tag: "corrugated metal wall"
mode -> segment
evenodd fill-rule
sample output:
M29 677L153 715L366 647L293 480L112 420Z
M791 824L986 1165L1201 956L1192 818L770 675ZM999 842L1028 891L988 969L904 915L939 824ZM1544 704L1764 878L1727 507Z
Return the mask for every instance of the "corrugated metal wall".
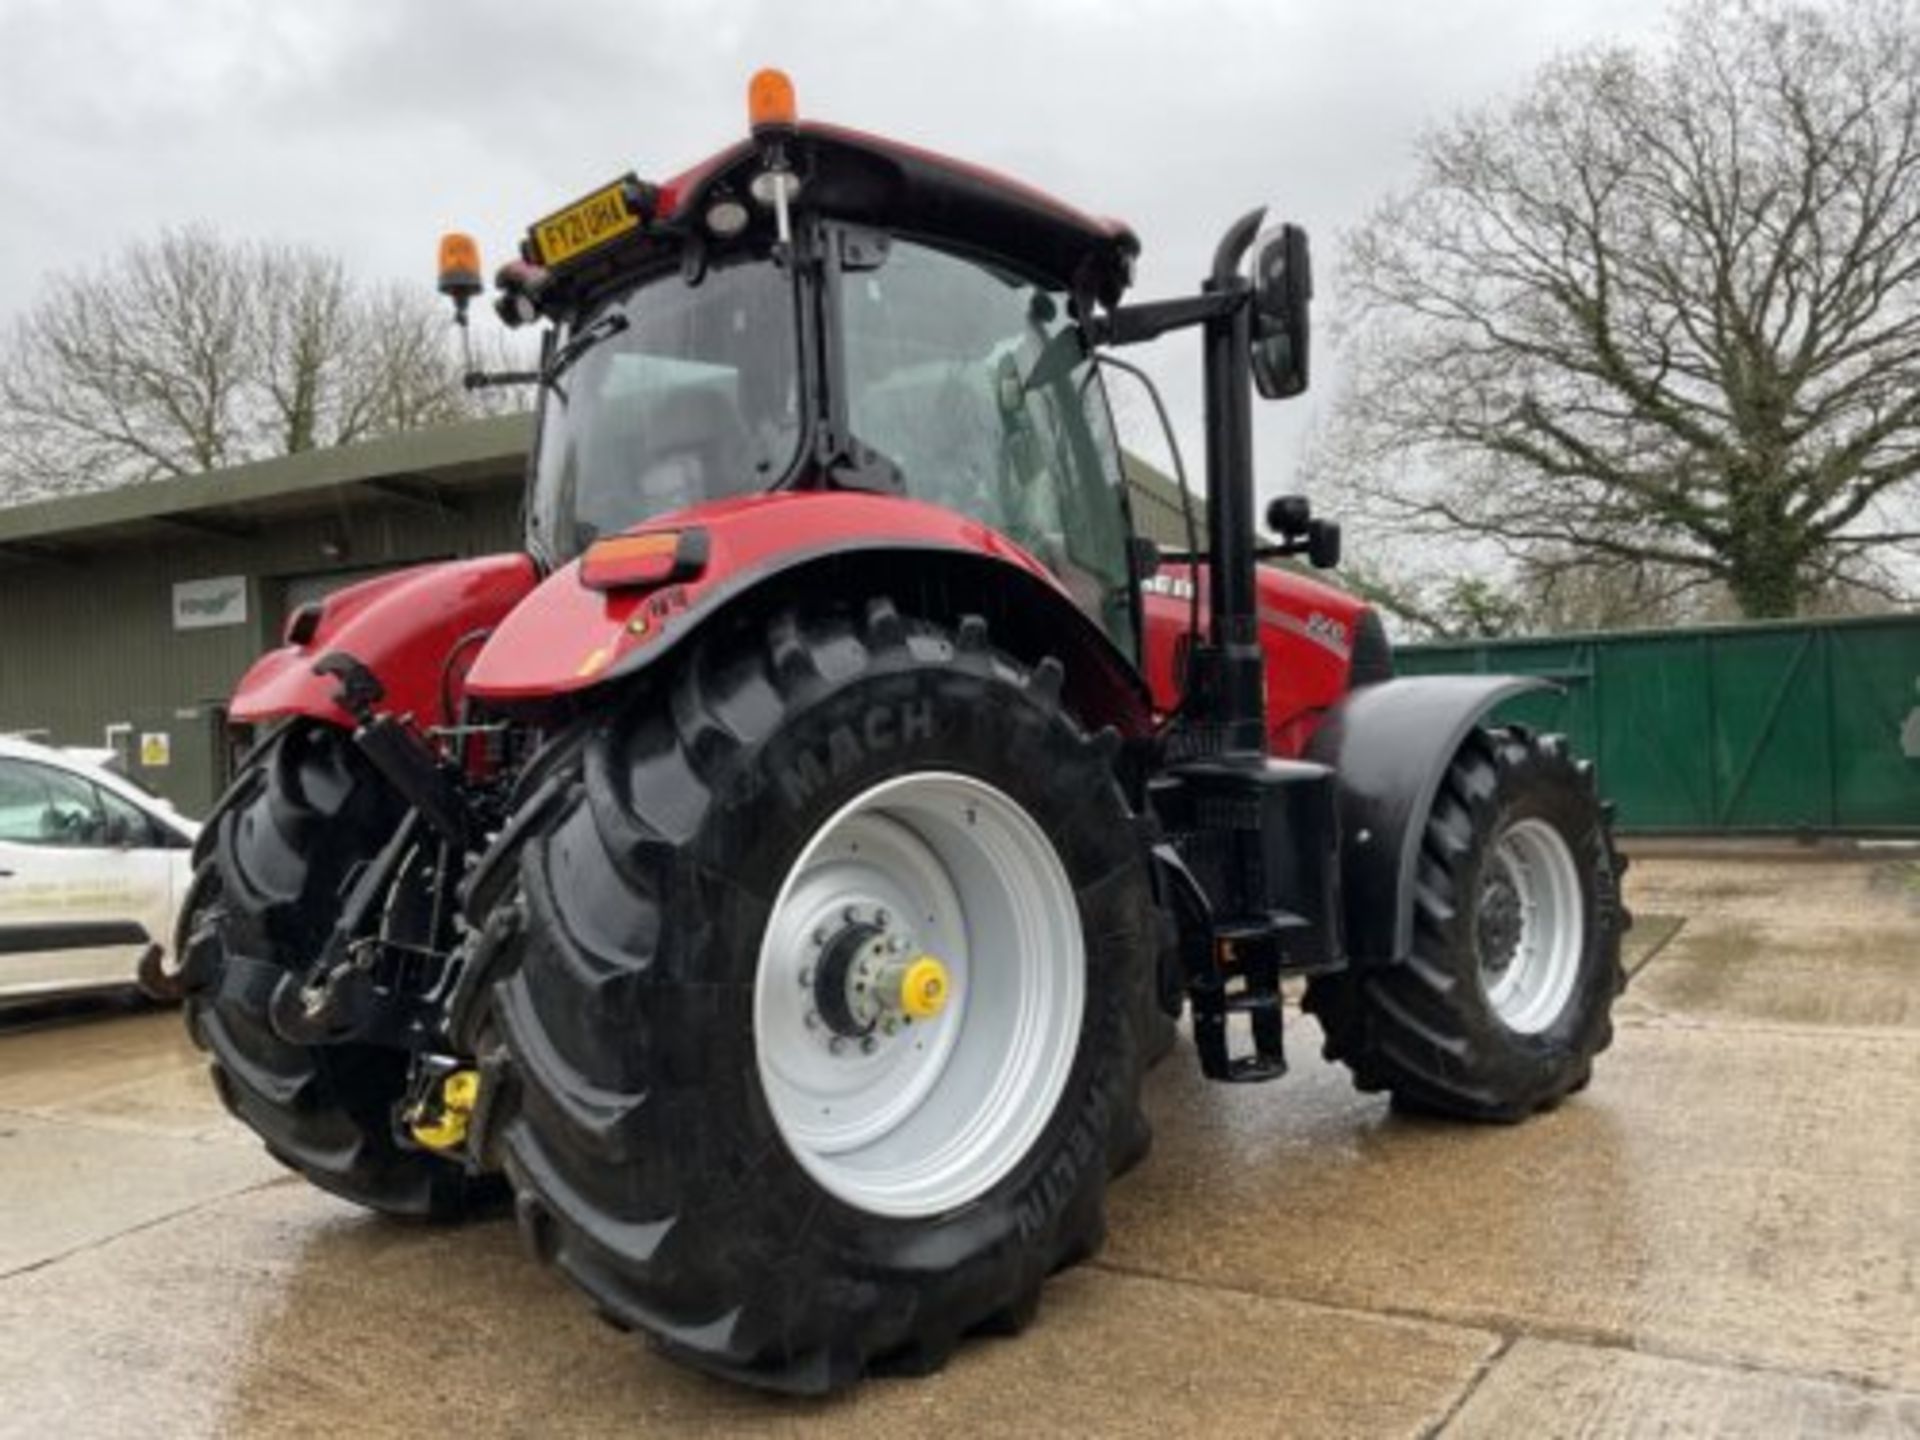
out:
M1500 672L1548 676L1565 687L1559 695L1529 696L1502 709L1503 717L1567 733L1581 752L1597 759L1604 791L1618 803L1621 829L1646 832L1747 832L1920 833L1920 614L1857 619L1404 647L1397 653L1401 674Z
M181 531L179 539L124 544L74 554L71 560L10 561L0 568L0 732L26 731L60 744L102 746L108 725L127 725L134 736L167 734L169 755L165 767L134 768L138 777L194 814L211 802L216 778L219 711L237 680L284 623L283 595L289 580L330 570L385 568L430 559L518 548L518 486L464 490L457 510L378 500L358 489L332 513L263 522L258 533L239 539ZM236 575L247 577L247 623L179 631L173 624L173 586L177 581Z

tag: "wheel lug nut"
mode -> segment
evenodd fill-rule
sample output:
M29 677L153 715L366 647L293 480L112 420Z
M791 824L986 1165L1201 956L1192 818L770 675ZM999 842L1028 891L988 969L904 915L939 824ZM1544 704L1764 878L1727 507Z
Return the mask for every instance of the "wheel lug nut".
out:
M838 1036L834 1036L829 1042L829 1053L836 1055L841 1054L845 1048L845 1038Z
M812 1011L807 1011L804 1017L804 1024L808 1030L814 1030L818 1029L820 1022L818 1014Z
M799 972L798 983L803 988L808 988L812 986L815 974L811 968L804 968Z
M889 912L882 908L877 908L874 914L874 923L883 929L889 926L890 922Z
M864 1054L872 1054L877 1047L877 1042L873 1036L867 1035L861 1041L860 1048Z
M829 937L829 931L823 926L818 928L813 932L812 941L817 946L825 946Z
M859 917L856 907L852 905L847 905L842 912L843 921L848 924L852 924L857 923Z

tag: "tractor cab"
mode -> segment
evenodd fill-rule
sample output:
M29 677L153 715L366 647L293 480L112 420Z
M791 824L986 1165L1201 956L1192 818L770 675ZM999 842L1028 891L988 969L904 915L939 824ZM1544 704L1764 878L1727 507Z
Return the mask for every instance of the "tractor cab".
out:
M755 138L658 187L628 177L533 225L519 260L501 272L501 314L511 322L547 319L529 527L530 549L549 565L564 563L601 538L716 499L783 490L857 490L922 499L989 526L1037 558L1125 653L1135 654L1139 619L1126 486L1108 404L1082 325L1096 303L1117 300L1138 245L1124 227L1083 216L1036 192L944 158L836 127L799 124L776 108L756 114Z

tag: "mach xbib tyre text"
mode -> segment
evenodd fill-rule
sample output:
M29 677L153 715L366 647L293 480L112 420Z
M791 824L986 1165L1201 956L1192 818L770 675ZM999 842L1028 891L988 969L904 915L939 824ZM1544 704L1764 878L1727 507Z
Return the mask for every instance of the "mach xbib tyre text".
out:
M1108 1166L1145 1146L1134 1018L1145 1000L1157 934L1142 846L1104 745L1061 709L1058 663L1027 669L991 648L978 619L947 632L873 601L856 617L782 615L706 637L611 714L581 748L578 783L526 843L510 908L494 1017L514 1078L500 1144L529 1238L619 1324L646 1329L668 1353L738 1380L791 1391L828 1391L872 1369L932 1369L968 1331L1023 1325L1046 1276L1101 1244Z
M261 1136L271 1154L321 1187L375 1210L410 1216L451 1216L466 1206L470 1185L458 1165L400 1145L393 1136L393 1108L405 1085L407 1058L398 1051L362 1046L292 1045L273 1030L267 1009L275 986L289 968L304 967L321 951L356 866L372 858L400 822L402 807L341 730L331 726L295 721L263 747L237 782L239 797L220 813L199 842L194 903L185 927L191 968L209 977L188 999L188 1023L195 1038L209 1051L216 1088L229 1110Z
M1311 979L1303 1004L1323 1025L1326 1056L1349 1064L1359 1089L1388 1091L1405 1108L1481 1120L1510 1121L1552 1104L1587 1084L1594 1056L1611 1041L1611 1005L1626 981L1619 950L1628 919L1618 888L1624 862L1613 849L1607 810L1598 797L1591 764L1571 758L1562 739L1513 727L1472 732L1457 754L1433 803L1417 863L1412 954L1402 962Z

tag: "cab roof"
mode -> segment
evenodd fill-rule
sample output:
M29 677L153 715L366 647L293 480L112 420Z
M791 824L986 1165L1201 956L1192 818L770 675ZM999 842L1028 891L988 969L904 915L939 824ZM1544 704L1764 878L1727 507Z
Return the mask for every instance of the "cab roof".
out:
M1119 221L1091 216L1036 188L994 171L911 145L840 126L800 120L785 145L789 159L802 184L799 206L855 223L922 236L997 256L1065 288L1108 304L1116 303L1130 281L1140 242L1130 228ZM659 186L657 219L690 226L722 195L744 197L751 177L760 167L760 144L745 139Z

